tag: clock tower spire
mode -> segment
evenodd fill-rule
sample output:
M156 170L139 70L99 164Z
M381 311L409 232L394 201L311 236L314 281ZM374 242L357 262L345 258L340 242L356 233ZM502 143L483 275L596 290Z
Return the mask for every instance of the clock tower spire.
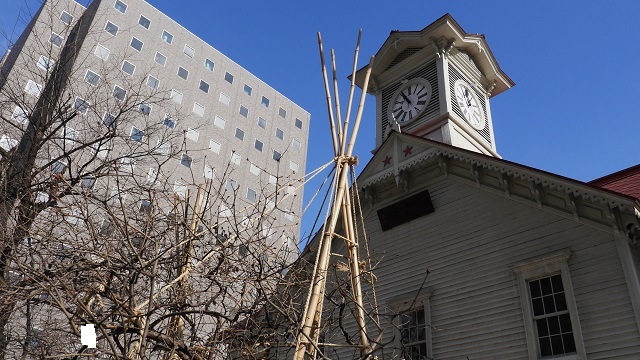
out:
M392 31L376 55L367 92L376 96L376 149L393 130L427 138L500 158L496 150L489 99L511 87L515 84L500 68L483 35L466 34L451 15L447 14L420 31ZM356 84L363 86L364 70L356 72Z

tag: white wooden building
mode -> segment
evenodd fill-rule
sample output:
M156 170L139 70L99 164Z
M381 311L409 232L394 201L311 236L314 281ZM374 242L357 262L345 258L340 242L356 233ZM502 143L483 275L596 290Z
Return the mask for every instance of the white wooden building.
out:
M483 36L467 34L448 14L418 32L392 32L377 54L368 91L377 97L377 135L375 155L358 178L357 187L363 200L364 227L371 261L374 266L376 298L379 308L381 331L369 323L369 334L385 346L375 356L388 359L640 359L640 246L635 242L640 235L640 202L637 197L609 190L603 182L585 183L501 159L495 149L489 99L514 85L499 67ZM352 348L328 346L323 348L328 359L348 358L359 353ZM328 343L344 342L344 335L338 330L324 333L322 340ZM368 289L365 296L372 303L373 293ZM345 253L337 243L333 252ZM362 84L362 73L357 73L356 82ZM635 185L640 186L640 176L636 176Z

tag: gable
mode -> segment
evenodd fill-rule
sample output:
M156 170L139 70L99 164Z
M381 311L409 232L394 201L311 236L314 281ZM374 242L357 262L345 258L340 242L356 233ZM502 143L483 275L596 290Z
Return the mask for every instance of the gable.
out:
M589 184L599 187L633 197L640 200L640 165L636 165L636 166L626 169L620 171L592 181Z

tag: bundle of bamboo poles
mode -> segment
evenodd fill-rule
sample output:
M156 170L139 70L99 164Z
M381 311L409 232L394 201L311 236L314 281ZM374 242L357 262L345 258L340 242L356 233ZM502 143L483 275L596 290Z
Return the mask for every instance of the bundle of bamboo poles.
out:
M345 232L344 236L340 236L344 241L348 250L349 268L349 274L356 310L355 319L359 328L361 357L366 358L371 352L371 347L367 335L360 278L359 255L359 246L355 233L355 223L352 213L352 206L348 191L348 174L356 162L352 154L360 123L372 67L374 60L373 55L366 70L363 89L358 106L353 128L349 129L352 104L355 86L355 77L362 30L360 30L358 36L354 57L349 95L345 119L341 120L335 56L333 49L331 52L333 83L335 98L335 104L332 100L325 62L321 34L318 32L318 42L329 118L329 122L332 138L336 171L334 173L334 191L329 219L324 226L302 320L296 340L296 348L294 359L301 360L307 356L312 359L318 346L319 331L321 323L321 316L331 251L331 246L338 220L342 219ZM351 135L347 144L347 138L350 129ZM333 111L335 105L336 118Z

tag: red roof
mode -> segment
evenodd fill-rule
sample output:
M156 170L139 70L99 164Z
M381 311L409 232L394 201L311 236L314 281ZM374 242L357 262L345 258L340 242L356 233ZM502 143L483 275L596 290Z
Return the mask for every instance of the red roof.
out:
M640 199L640 164L591 181L588 184L613 191Z

